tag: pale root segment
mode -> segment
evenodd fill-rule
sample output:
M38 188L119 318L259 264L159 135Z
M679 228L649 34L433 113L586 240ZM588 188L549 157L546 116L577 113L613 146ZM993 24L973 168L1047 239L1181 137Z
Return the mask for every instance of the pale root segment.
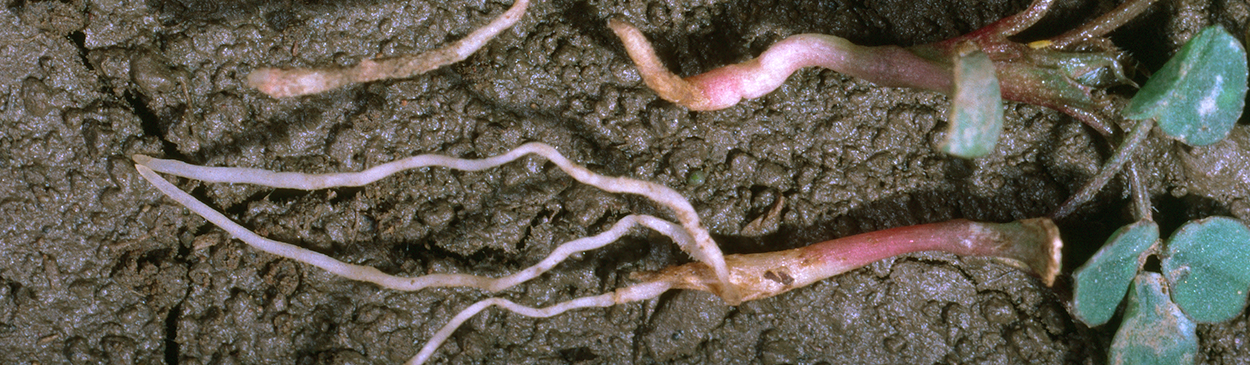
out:
M445 340L449 338L461 324L478 313L492 306L498 306L514 313L530 317L545 318L557 315L573 309L605 307L654 298L670 289L669 284L664 282L648 282L619 289L614 292L595 296L579 298L542 308L535 308L518 304L502 298L491 298L480 301L468 307L460 312L430 338L416 355L407 362L408 365L420 365L429 359Z
M307 263L348 278L375 283L384 287L400 290L417 290L432 286L465 286L497 291L535 277L574 253L601 247L616 240L635 224L646 226L670 237L697 260L709 264L723 281L722 297L735 305L737 296L733 285L728 285L728 271L721 251L701 224L696 212L687 200L676 191L662 185L623 177L611 177L599 175L567 159L552 147L541 143L529 143L501 155L483 159L462 159L438 155L420 155L383 164L360 172L321 174L278 172L250 168L206 167L140 155L132 156L141 175L168 196L247 243L263 251ZM347 264L321 254L292 245L264 238L239 225L158 176L153 171L209 182L255 184L278 188L312 190L343 186L362 186L405 170L424 167L444 167L466 171L479 171L507 163L529 154L534 154L546 158L577 181L611 192L641 195L672 210L680 222L680 226L649 216L629 216L602 234L565 243L539 264L510 276L498 279L483 278L471 275L439 274L410 278L391 276L370 267Z
M258 250L311 265L345 278L372 283L392 290L415 291L430 287L472 287L494 292L502 290L537 277L573 254L602 247L615 241L628 232L636 224L649 227L680 242L691 240L681 227L654 217L642 215L631 215L624 218L606 231L594 236L577 239L561 245L542 261L517 273L499 278L491 278L465 274L432 274L416 277L403 277L386 274L372 267L345 263L320 253L282 242L262 237L238 224L169 183L146 166L135 165L141 175L166 195L237 238Z
M760 97L776 89L796 70L807 67L818 66L865 79L883 86L906 86L947 93L951 92L951 70L933 64L902 48L894 46L870 47L859 46L839 37L820 34L802 34L791 36L772 46L758 57L739 64L726 66L683 79L669 71L658 59L651 44L637 28L623 20L611 19L608 25L622 41L631 59L636 65L646 84L662 98L690 109L702 111L723 109L735 105L742 100Z
M506 29L512 27L525 13L530 0L517 0L511 8L485 26L476 30L464 38L444 47L419 54L364 60L355 66L343 68L307 69L298 68L294 69L260 68L255 70L247 76L247 84L274 98L289 97L319 93L350 84L368 82L386 79L411 77L463 60Z

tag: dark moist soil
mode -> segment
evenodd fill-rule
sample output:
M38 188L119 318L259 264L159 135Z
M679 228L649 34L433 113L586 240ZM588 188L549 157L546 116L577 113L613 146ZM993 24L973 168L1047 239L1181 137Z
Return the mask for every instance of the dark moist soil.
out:
M1025 8L1023 1L726 1L672 2L537 0L523 20L466 61L413 78L357 85L316 96L275 100L251 90L241 81L253 68L350 65L363 58L423 51L463 36L511 5L496 1L220 1L140 0L58 1L9 0L0 12L0 197L0 364L397 364L407 359L453 314L490 294L464 288L397 292L351 281L249 248L160 194L134 172L129 156L138 152L201 164L309 172L353 171L422 152L472 157L493 156L528 141L543 141L596 171L663 183L687 195L727 253L772 251L880 229L960 218L998 222L1047 215L1087 180L1110 152L1109 142L1072 118L1041 107L1007 103L1005 133L992 155L968 161L936 153L946 127L947 98L933 93L885 88L819 68L800 71L774 93L719 112L691 112L659 99L643 85L605 21L617 15L640 26L678 74L688 75L749 58L789 34L827 32L864 44L920 44L959 35ZM536 320L492 309L468 321L435 355L435 363L900 363L1103 363L1114 325L1088 330L1065 311L1066 284L1050 290L1025 273L988 259L921 253L894 258L780 296L732 307L707 293L676 291L648 301ZM641 198L604 193L576 183L542 159L532 158L476 174L421 168L363 187L308 192L174 180L179 186L259 233L399 275L451 272L502 275L535 263L562 242L599 232L628 213L668 214ZM1143 151L1144 172L1166 235L1186 219L1221 214L1250 220L1250 127L1243 119L1227 141L1208 148L1183 148L1156 135ZM539 307L629 285L628 274L688 261L671 242L641 230L618 243L574 258L538 279L496 295ZM1238 0L1163 1L1114 37L1149 69L1155 69L1201 26L1219 23L1244 38L1249 6ZM1117 180L1076 215L1059 223L1065 232L1068 272L1086 259L1115 228L1130 221L1124 183ZM1250 363L1245 314L1228 323L1200 326L1201 362ZM1055 35L1115 5L1063 1L1029 36ZM780 221L752 237L741 228L767 212L781 196L786 202Z

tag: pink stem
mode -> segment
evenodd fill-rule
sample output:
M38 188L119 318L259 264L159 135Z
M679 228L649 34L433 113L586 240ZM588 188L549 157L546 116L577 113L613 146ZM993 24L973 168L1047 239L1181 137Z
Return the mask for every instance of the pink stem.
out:
M998 257L1038 275L1046 285L1052 285L1059 270L1061 242L1056 226L1048 218L1036 218L1007 223L984 223L960 220L896 228L836 239L796 249L767 253L725 256L732 280L743 301L766 298L865 266L876 261L904 254L927 251L941 251L967 256L981 256ZM719 281L704 263L693 263L669 268L657 272L635 274L635 278L647 282L669 282L673 288L701 290L717 293L723 290Z
M744 99L756 98L764 95L779 87L796 70L807 67L818 66L863 79L882 86L920 88L949 94L953 88L951 70L936 65L902 48L894 46L870 47L858 46L842 38L819 34L800 34L789 37L774 45L758 57L745 62L716 69L684 79L694 88L701 91L704 100L697 110L711 110L729 107Z
M883 86L920 88L949 94L952 89L952 72L948 66L935 63L905 49L895 46L870 47L858 46L840 37L818 34L802 34L789 37L774 45L758 57L742 63L718 68L708 72L683 79L671 73L659 60L650 44L638 29L624 21L613 19L608 24L622 41L647 85L663 98L694 110L718 110L734 105L743 99L759 97L777 88L797 69L813 66L819 66L864 79Z

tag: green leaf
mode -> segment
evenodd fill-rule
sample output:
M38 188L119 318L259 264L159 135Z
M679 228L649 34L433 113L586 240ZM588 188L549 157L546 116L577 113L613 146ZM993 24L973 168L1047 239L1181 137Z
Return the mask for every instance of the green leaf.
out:
M1163 279L1158 273L1144 272L1135 277L1125 312L1124 320L1114 337L1111 347L1109 364L1193 364L1198 347L1195 324L1169 300L1163 286Z
M1184 45L1179 52L1151 77L1123 111L1125 117L1137 120L1155 118L1165 134L1193 146L1202 146L1211 144L1225 138L1242 113L1247 89L1247 64L1245 48L1237 40L1220 26L1204 28L1199 34Z
M1074 286L1075 316L1089 326L1096 326L1104 324L1114 315L1115 310L1124 298L1130 284L1144 261L1149 248L1159 240L1158 225L1152 221L1139 221L1117 230L1100 250L1084 265L1074 273L1076 281Z
M1003 109L999 82L996 76L996 68L988 56L974 46L965 46L954 59L954 89L950 119L951 125L946 139L940 147L944 152L957 156L967 158L981 157L991 152L996 144L1003 127Z
M1247 293L1250 289L1250 228L1236 219L1224 217L1212 217L1188 222L1172 235L1167 241L1165 255L1160 264L1172 290L1172 298L1183 310L1197 321L1204 323L1223 322L1241 313L1246 304Z

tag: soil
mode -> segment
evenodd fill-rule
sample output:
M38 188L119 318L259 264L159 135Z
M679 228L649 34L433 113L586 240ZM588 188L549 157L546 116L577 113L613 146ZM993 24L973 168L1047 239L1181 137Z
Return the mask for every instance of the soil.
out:
M726 253L773 251L880 229L960 218L998 222L1047 215L1090 178L1110 152L1109 142L1071 117L1037 106L1007 103L1004 135L991 156L965 161L934 151L945 130L948 98L934 93L881 87L819 68L799 71L776 92L719 112L691 112L659 99L645 87L605 21L616 15L640 26L675 72L685 76L749 58L786 36L806 32L830 33L861 44L921 44L959 35L1025 8L1025 1L794 1L714 0L683 2L537 0L522 20L467 60L420 76L347 87L321 95L274 100L246 87L244 77L253 68L352 65L363 58L419 52L461 37L511 5L500 1L357 1L9 0L0 15L0 167L0 362L18 364L394 364L407 360L449 317L474 301L494 295L531 305L546 305L627 286L630 273L689 261L671 242L640 230L615 245L575 257L539 279L497 294L457 288L395 293L250 249L163 196L137 175L128 156L140 153L202 164L310 172L351 171L424 152L476 158L498 154L525 142L543 141L600 173L660 182L688 196ZM778 297L731 306L706 293L675 291L649 301L533 319L492 309L467 322L436 354L433 363L752 363L777 364L900 363L1102 363L1116 323L1091 330L1074 321L1066 309L1067 287L1048 288L1024 272L988 259L925 253L889 259ZM542 159L530 159L474 174L422 168L363 187L308 192L174 180L179 186L261 234L395 274L450 272L502 275L535 263L562 242L599 232L627 213L667 214L645 200L582 187ZM1188 219L1218 214L1250 219L1250 126L1243 117L1228 140L1211 147L1187 148L1155 134L1142 152L1143 170L1165 235ZM1250 5L1237 0L1164 0L1113 37L1148 69L1155 69L1198 29L1219 23L1244 39ZM1111 232L1131 219L1123 181L1116 180L1076 215L1058 222L1065 233L1067 273L1086 259ZM1199 326L1202 363L1250 363L1249 318L1245 313L1229 323ZM1115 4L1064 0L1027 38L1056 34L1107 10ZM782 219L749 236L740 231L785 196Z

